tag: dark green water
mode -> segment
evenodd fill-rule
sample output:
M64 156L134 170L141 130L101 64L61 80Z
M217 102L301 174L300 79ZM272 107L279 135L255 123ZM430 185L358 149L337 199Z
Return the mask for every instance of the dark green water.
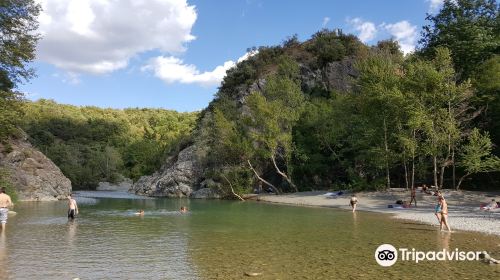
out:
M385 215L370 213L355 213L331 209L283 206L252 202L243 202L153 199L101 198L77 197L81 213L74 223L66 222L66 202L20 203L16 206L17 215L9 218L6 232L0 237L0 278L9 279L147 279L243 279L245 272L257 272L263 274L252 279L494 279L500 277L500 266L492 266L474 261L408 262L398 261L394 266L385 268L378 265L374 258L375 249L381 244L389 243L397 247L415 248L422 251L439 250L443 249L469 251L487 250L495 257L500 257L500 237L464 232L448 234L438 232L436 227L392 219ZM177 211L183 205L189 206L190 214L181 214ZM144 218L132 214L139 209L146 209Z

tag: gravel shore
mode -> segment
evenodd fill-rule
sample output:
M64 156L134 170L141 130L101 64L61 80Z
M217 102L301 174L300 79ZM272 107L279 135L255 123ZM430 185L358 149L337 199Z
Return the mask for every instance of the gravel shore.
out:
M444 190L444 196L448 202L449 212L449 223L452 230L458 230L473 231L496 235L500 235L500 208L495 209L495 211L486 211L478 209L481 203L489 203L494 197L498 202L500 199L500 193L475 192L467 191L452 191ZM410 192L403 189L393 189L386 191L356 193L359 201L357 210L392 214L395 218L411 220L428 224L438 225L437 219L434 214L434 208L437 201L436 196L430 195L417 191L417 203L418 207L405 208L401 209L395 208L388 208L389 204L395 205L396 200L410 200ZM258 196L256 200L275 203L306 206L333 207L349 210L352 208L349 205L350 194L345 194L338 196L327 195L328 193L324 191L315 191L313 192L304 192L282 195L275 195L263 194Z

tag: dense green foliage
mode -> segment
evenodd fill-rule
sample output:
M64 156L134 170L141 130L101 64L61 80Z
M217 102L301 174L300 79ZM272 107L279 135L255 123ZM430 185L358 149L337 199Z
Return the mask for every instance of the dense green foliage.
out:
M34 75L34 71L28 65L35 57L35 53L36 43L39 38L35 31L38 26L36 19L40 11L40 6L32 0L2 0L0 3L0 103L0 141L3 141L15 133L16 131L17 122L20 118L21 114L20 102L22 97L20 93L13 91L18 83L29 80Z
M424 27L422 47L417 54L403 56L397 43L391 40L380 42L370 49L354 37L337 31L322 30L303 43L299 43L296 36L288 39L280 46L259 48L258 53L229 71L215 99L205 111L199 124L200 136L208 142L207 176L214 178L227 187L229 183L240 192L251 191L256 188L270 188L277 192L316 189L346 188L357 189L382 188L397 186L409 188L424 183L442 187L474 187L473 181L463 182L464 178L483 172L496 172L500 170L498 158L491 153L498 144L500 130L497 122L492 121L499 117L499 58L498 6L494 1L472 0L445 1L443 10L439 14L427 16L432 25ZM324 73L329 66L339 67L353 63L357 73L349 90L340 92L328 86L327 75L318 74L324 81L312 88L304 85L304 72ZM498 177L488 175L488 186L498 186ZM493 135L493 143L488 136Z
M24 108L25 114L23 128L28 134L32 143L59 166L64 174L71 180L74 187L79 188L94 188L99 181L117 182L126 177L136 180L143 175L150 174L158 169L168 154L173 153L188 141L197 116L197 113L181 113L160 109L103 109L95 107L79 107L68 105L63 105L47 100L41 100L37 102L26 102Z

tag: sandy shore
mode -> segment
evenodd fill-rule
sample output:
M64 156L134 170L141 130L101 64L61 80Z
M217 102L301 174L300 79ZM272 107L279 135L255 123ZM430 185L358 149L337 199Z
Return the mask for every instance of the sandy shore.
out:
M500 209L494 209L497 211L484 211L479 209L479 204L490 202L494 197L498 202L500 199L500 193L470 192L472 191L453 191L445 190L444 194L449 206L449 223L452 230L458 230L475 231L489 234L500 235ZM388 208L388 204L394 204L398 200L410 200L410 192L403 189L392 189L388 191L374 192L366 192L356 193L359 201L357 210L392 214L396 218L411 220L423 223L437 225L437 219L434 214L434 208L436 204L436 197L417 191L417 203L418 207L414 207L401 209L393 208ZM257 200L275 203L308 206L332 207L350 210L349 202L350 194L338 196L330 196L324 191L316 191L314 192L304 192L292 194L280 195L258 195Z

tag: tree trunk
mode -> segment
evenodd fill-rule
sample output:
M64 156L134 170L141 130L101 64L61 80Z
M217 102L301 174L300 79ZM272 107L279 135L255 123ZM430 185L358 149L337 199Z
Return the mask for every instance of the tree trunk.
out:
M452 175L453 187L456 188L456 175L455 171L456 173L455 156L455 149L453 145L452 150L452 158L451 156L452 162Z
M222 177L229 183L232 194L240 200L243 201L245 201L241 196L236 193L235 192L230 181L229 180L225 175L221 174Z
M465 175L460 178L458 183L456 187L456 190L459 190L460 186L463 181L467 176L471 175L471 173L466 173Z
M437 156L433 156L433 173L434 181L434 185L438 190L439 188L437 172Z
M412 172L411 185L413 189L415 186L415 151L416 147L414 147L414 149L412 151ZM415 144L416 142L416 131L417 130L413 129L413 138Z
M446 164L442 164L441 166L440 175L440 187L438 188L442 189L444 184L444 174L446 166Z
M278 188L277 188L273 185L264 179L260 177L256 171L251 164L249 160L247 160L248 164L249 164L250 168L254 173L259 180L265 184L270 187L278 194L280 194L281 193Z
M384 116L383 124L384 126L384 138L385 152L385 156L386 174L387 188L390 188L390 175L389 170L388 155L389 149L388 149L387 130L386 120Z
M278 168L278 167L275 160L275 156L273 155L272 154L271 158L274 166L278 174L282 176L292 187L295 191L296 192L298 192L298 188L296 186L288 176Z
M408 171L406 157L404 152L403 159L404 166L405 180L406 190L410 189L409 188L409 184ZM412 187L413 189L413 186Z

